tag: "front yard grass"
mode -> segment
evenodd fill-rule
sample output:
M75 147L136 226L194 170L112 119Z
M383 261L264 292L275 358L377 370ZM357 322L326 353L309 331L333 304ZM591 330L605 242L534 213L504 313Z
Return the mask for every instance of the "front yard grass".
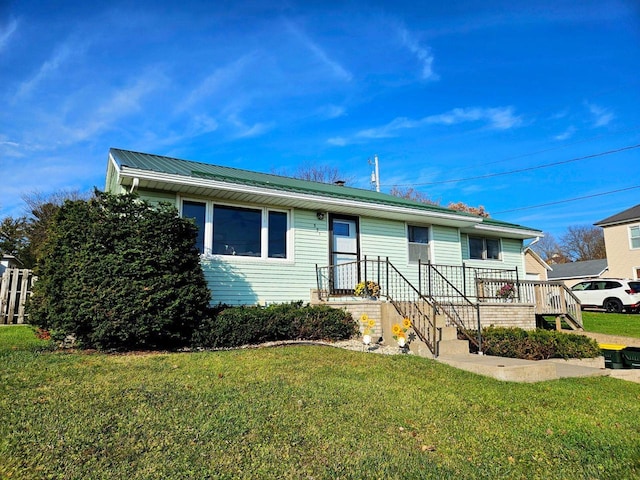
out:
M599 333L611 335L640 338L640 314L609 313L603 312L583 311L582 314L584 329L589 332Z
M457 478L504 478L587 479L640 477L640 385L606 377L561 380L531 384L506 383L461 371L428 359L411 356L383 356L315 346L299 346L218 352L118 355L39 352L30 339L31 331L22 327L24 350L0 328L0 478L128 479L169 478Z

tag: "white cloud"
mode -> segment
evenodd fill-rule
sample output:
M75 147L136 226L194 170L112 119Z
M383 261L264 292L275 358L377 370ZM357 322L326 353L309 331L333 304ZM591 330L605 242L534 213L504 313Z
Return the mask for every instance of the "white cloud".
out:
M426 123L433 124L452 125L467 122L484 121L488 123L491 128L500 129L509 129L518 126L522 123L521 117L514 115L514 111L513 107L482 108L473 107L475 108L456 108L442 114L425 117L422 121Z
M565 131L558 135L554 136L554 139L560 141L566 140L572 137L575 132L576 132L576 128L573 126L569 126Z
M346 111L344 107L336 105L331 104L320 108L317 113L324 118L328 119L332 119L344 116Z
M349 82L353 79L353 75L336 61L329 57L325 50L316 42L312 41L305 33L290 21L285 21L285 24L288 30L308 49L314 54L317 59L329 69L334 76L344 81Z
M201 102L205 99L235 84L247 66L252 61L254 54L248 54L227 65L217 68L209 75L195 88L186 97L178 106L177 111L182 112Z
M594 127L600 127L608 125L615 117L613 113L609 110L594 104L588 103L590 102L585 102L585 104L591 113Z
M399 29L399 33L402 43L409 51L415 55L421 64L421 78L424 80L438 80L439 76L434 72L433 67L434 57L429 47L425 47L421 45L414 36L413 37L406 28L400 27Z
M18 22L16 19L12 19L6 26L0 26L0 54L7 46L11 38L16 31L17 30Z
M482 121L488 123L490 128L503 130L515 127L521 124L521 117L514 115L514 111L513 107L500 107L496 108L456 108L444 113L435 115L428 116L418 120L412 120L405 117L399 117L384 126L380 127L363 130L357 133L356 136L364 138L387 138L397 136L399 131L404 130L417 128L427 125L454 125L467 122L475 122Z
M227 119L231 125L235 127L236 130L233 136L235 138L248 138L255 137L261 135L272 128L274 126L269 123L264 123L258 122L252 125L247 125L245 122L238 118L237 114L231 114Z
M20 85L16 94L17 99L28 95L41 83L58 70L73 56L81 55L87 48L87 43L75 42L69 41L58 46L51 57L41 65L37 72L31 78ZM75 47L71 47L72 42Z
M327 140L327 143L334 146L344 146L348 144L348 140L346 138L342 137L332 137Z

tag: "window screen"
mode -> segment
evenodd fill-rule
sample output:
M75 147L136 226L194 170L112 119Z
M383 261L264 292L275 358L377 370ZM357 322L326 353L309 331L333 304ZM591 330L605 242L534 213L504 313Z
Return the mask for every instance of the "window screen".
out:
M425 262L429 261L429 231L428 227L414 226L408 225L408 255L410 263L417 263L418 261Z

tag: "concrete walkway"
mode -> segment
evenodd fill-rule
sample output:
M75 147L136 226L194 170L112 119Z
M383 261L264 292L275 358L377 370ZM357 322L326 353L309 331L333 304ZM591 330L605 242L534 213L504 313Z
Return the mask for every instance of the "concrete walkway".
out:
M640 383L640 369L622 370L604 369L604 357L599 357L595 359L571 360L555 359L535 361L483 355L463 354L461 355L442 355L436 359L451 366L504 381L523 382L528 383L573 377L609 376L632 382ZM617 337L587 332L571 332L566 333L575 333L589 336L595 339L600 343L612 343L630 346L640 346L640 338Z

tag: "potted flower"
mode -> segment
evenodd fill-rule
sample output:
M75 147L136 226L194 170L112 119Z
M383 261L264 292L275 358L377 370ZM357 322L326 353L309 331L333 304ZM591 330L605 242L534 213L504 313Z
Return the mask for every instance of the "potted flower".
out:
M354 294L357 296L374 298L378 298L380 293L380 288L379 284L371 280L367 280L357 284L354 290Z
M393 324L392 329L392 334L394 339L398 344L399 347L404 350L408 343L407 338L407 332L411 327L411 322L409 318L405 317L401 324Z
M516 293L516 288L514 283L508 282L498 289L496 293L496 297L503 299L508 302L514 300Z
M363 313L360 318L361 322L363 326L363 343L368 346L371 342L371 335L376 324L375 320L371 318L365 313Z

